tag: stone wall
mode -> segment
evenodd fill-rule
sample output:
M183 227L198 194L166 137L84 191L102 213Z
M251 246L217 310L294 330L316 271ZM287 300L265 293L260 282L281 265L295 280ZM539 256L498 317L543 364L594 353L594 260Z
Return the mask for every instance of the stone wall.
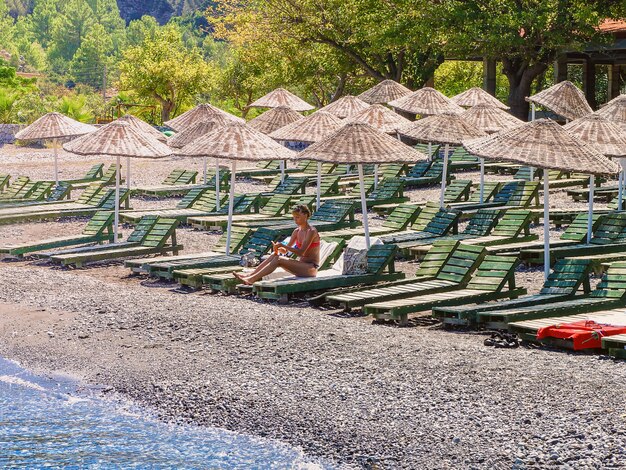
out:
M19 124L0 124L0 145L5 144L11 144L15 142L15 135L23 126Z

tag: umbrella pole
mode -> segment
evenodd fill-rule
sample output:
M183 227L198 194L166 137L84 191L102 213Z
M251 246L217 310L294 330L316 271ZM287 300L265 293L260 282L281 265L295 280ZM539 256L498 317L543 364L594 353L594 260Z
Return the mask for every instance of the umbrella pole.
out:
M535 104L533 103L531 103L531 121L534 121L535 119Z
M547 170L543 178L543 276L546 281L550 273L550 183Z
M378 187L378 164L374 164L374 189L375 191Z
M230 248L231 234L233 213L234 197L235 184L236 162L234 159L231 164L231 182L229 194L228 217L227 231L226 244L226 255L230 255Z
M208 180L207 179L207 157L204 157L203 160L203 171L204 185L206 185Z
M59 185L58 164L58 151L57 147L58 143L57 139L53 139L54 158L54 162L55 182L55 186Z
M118 154L116 161L116 177L115 200L114 226L114 242L117 243L118 241L119 212L120 208L119 202L120 188L120 157Z
M482 204L484 201L484 158L480 158L480 198L479 202Z
M428 142L428 161L432 160L433 159L432 152L432 143L430 142Z
M280 182L283 183L285 178L285 162L286 161L282 160L280 162L280 170L281 174L280 178Z
M623 194L622 190L623 186L623 171L620 171L618 175L618 201L617 210L620 211L622 210L622 206Z
M318 161L317 164L317 179L316 200L316 210L319 210L321 202L321 167L322 163Z
M593 221L593 206L594 198L595 180L595 176L591 174L589 185L589 200L588 205L589 203L587 230L587 243L590 243L592 235Z
M366 199L364 183L364 175L363 166L360 162L358 165L358 169L360 188L361 201L363 220L364 234L365 232L366 248L369 249L370 247L370 241L368 219L367 203Z
M216 210L219 211L220 209L220 178L219 159L216 159L216 167L215 182L216 204ZM205 185L206 183L206 169L205 171ZM206 163L206 157L205 159L205 165Z
M131 166L130 157L127 157L126 161L127 165L127 176L126 174L127 182L127 188L130 192L131 183L130 185L131 175Z
M447 175L448 162L449 156L449 144L446 143L444 153L444 162L443 167L442 178L440 198L440 208L444 208L444 195L446 187Z

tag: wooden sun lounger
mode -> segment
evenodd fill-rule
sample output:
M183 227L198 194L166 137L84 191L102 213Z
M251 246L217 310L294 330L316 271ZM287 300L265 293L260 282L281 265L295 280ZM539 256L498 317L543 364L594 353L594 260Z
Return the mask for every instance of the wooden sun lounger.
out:
M522 296L516 299L475 305L468 305L441 307L434 307L432 313L434 318L438 318L446 325L482 326L486 328L506 328L506 324L499 321L498 310L513 308L539 305L569 299L576 295L581 285L585 294L590 293L589 272L589 264L583 260L575 261L559 260L538 294Z
M6 253L11 255L20 257L26 254L39 251L69 246L96 243L100 243L113 240L113 222L114 214L111 212L97 212L86 225L81 234L70 235L66 236L47 239L26 243L13 243L0 246L0 253Z
M175 254L184 247L176 243L176 234L175 230L178 224L178 220L159 217L142 240L137 246L123 247L98 251L97 250L86 253L72 253L60 255L55 255L50 257L51 262L60 264L66 266L73 265L78 268L87 263L106 260L112 260L121 259L134 256L145 256L151 254L163 254L171 251ZM167 243L171 238L171 244Z
M517 259L487 255L465 288L449 292L430 294L368 304L364 308L365 313L373 315L377 319L388 319L397 320L401 324L406 324L409 314L426 311L440 305L457 305L465 303L474 303L508 297L514 298L526 293L526 289L515 288L514 270L518 263ZM508 289L504 288L508 283Z
M277 300L282 303L286 302L293 295L325 290L330 288L343 287L361 284L370 284L382 281L390 281L404 278L406 274L395 271L394 262L396 247L392 245L372 245L368 251L368 273L361 275L345 275L332 269L318 271L317 278L300 278L295 276L267 281L259 281L253 285L253 292L261 298Z
M347 311L356 307L361 307L367 304L412 296L451 291L466 286L472 274L486 255L484 248L459 244L454 250L441 268L433 278L424 280L417 278L410 282L404 282L393 285L376 287L358 291L326 296L326 301L333 305L340 305Z

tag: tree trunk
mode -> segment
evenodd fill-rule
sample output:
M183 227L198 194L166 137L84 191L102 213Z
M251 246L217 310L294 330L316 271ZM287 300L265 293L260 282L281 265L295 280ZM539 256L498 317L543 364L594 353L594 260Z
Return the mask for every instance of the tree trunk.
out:
M526 63L521 61L511 61L503 58L503 71L509 82L509 87L508 104L510 107L510 113L514 116L524 121L528 121L529 105L525 98L531 95L531 86L534 80L548 68L547 64L539 63L530 66Z
M161 103L162 108L161 111L161 116L162 122L168 121L172 112L174 108L174 103L169 100L163 100Z

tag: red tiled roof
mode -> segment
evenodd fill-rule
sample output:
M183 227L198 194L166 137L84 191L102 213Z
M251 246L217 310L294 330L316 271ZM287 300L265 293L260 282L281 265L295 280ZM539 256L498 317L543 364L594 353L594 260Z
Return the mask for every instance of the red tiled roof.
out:
M610 33L626 32L626 21L620 20L615 20L605 19L599 27L600 31Z

